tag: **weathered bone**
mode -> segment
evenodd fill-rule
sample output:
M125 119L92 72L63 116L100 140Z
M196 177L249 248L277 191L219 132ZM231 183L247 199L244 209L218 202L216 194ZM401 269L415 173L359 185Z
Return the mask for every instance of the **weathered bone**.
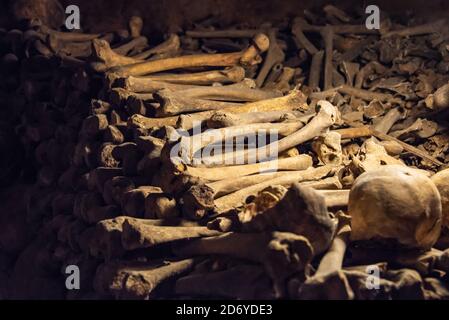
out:
M185 161L187 159L197 164L196 154L199 150L207 146L222 142L231 141L236 137L241 137L249 135L255 135L260 131L267 134L271 134L271 133L282 136L287 136L295 132L304 126L304 122L298 121L299 122L275 123L258 123L210 130L198 135L194 135L190 137L181 137L180 146L181 155Z
M267 50L269 45L269 39L264 35L257 36L255 41L261 45L260 47L253 45L246 50L241 52L217 54L204 54L184 56L174 58L170 58L153 61L138 63L132 65L114 68L111 69L112 72L116 72L122 76L137 76L175 69L207 66L211 67L228 66L233 66L239 63L248 64L252 64L257 55Z
M333 33L336 34L377 34L380 32L375 29L368 29L364 24L358 25L344 24L339 25L332 25ZM294 18L294 22L300 23L302 28L303 32L314 32L319 33L327 27L325 26L321 26L311 25L306 22L303 18Z
M346 13L342 10L332 5L326 5L323 9L323 10L326 14L326 15L337 18L338 19L343 22L348 23L351 21L351 17Z
M366 100L368 101L375 100L375 99L384 102L388 102L393 100L393 99L392 95L383 93L375 92L370 91L347 86L348 85L343 85L336 88L337 91L343 94L345 94Z
M424 119L418 118L417 120L405 129L395 131L390 133L391 136L397 138L401 138L410 134L415 134L421 138L428 138L436 133L438 129L438 124L434 122Z
M120 55L124 56L128 55L128 53L139 48L147 46L148 41L146 37L138 37L131 40L126 43L114 48L113 51L114 52ZM136 58L135 56L132 58L137 59L142 59L140 58Z
M449 83L445 85L444 85L436 90L433 94L429 95L426 99L426 104L427 102L428 106L437 111L449 108Z
M215 110L224 109L232 109L241 106L241 104L228 102L206 100L186 97L180 92L175 92L168 90L161 90L154 94L154 98L162 105L156 111L156 115L159 117L165 117L179 114L187 112L194 112Z
M287 176L283 176L266 181L238 191L217 199L214 201L215 205L215 211L218 213L223 213L239 206L243 204L246 198L257 193L266 188L272 185L290 185L296 182L311 180L318 180L332 174L337 168L330 166L322 166L324 167L310 168L301 172Z
M405 114L400 108L394 108L387 112L387 114L372 128L378 132L386 134L390 131L391 127L399 120L404 118Z
M92 66L96 71L105 71L115 66L134 64L142 61L137 59L121 55L115 52L110 48L109 43L103 40L98 40L96 39L92 41L92 42L95 55L96 59L102 62L98 63L93 63Z
M132 217L144 217L146 209L145 201L146 203L146 198L152 194L159 194L163 191L160 188L151 186L140 186L142 187L125 192L121 197L121 203L123 214Z
M176 126L179 117L177 116L162 118L148 118L144 116L137 114L133 114L128 120L128 126L132 128L138 128L151 129L157 127L172 126Z
M371 139L366 140L360 149L356 157L353 157L351 168L357 175L363 172L376 170L385 165L404 165L402 161L392 157L388 155L384 147L377 143L374 138L369 138Z
M159 55L167 57L176 55L180 50L180 40L178 35L174 34L170 34L170 35L167 40L152 48L133 56L133 58L138 59L146 59L151 56L154 55Z
M327 25L321 32L325 45L325 49L324 72L324 90L327 90L333 87L333 40L334 34L333 27Z
M258 29L230 29L228 30L202 30L198 31L194 30L190 30L186 31L186 36L194 38L251 38L262 31Z
M242 53L242 55L240 59L240 63L245 66L251 66L260 62L260 54L268 50L270 46L270 40L268 36L263 33L257 33L252 40L252 45Z
M286 177L290 174L296 175L298 171L280 171L278 172L270 172L245 176L206 183L205 185L215 191L214 193L214 197L220 197L231 193L243 188L249 187L263 182L269 180L280 177ZM326 181L327 179L316 181L306 182L305 184L310 184L314 189L316 185L317 186L324 186L330 183L335 184L334 176L332 179L332 183L330 180ZM304 168L304 170L308 168Z
M145 78L128 77L124 78L118 78L114 83L120 88L114 88L111 90L117 89L121 89L129 95L134 95L134 93L154 93L160 90L166 89L175 91L180 90L185 90L192 87L192 86L184 84L175 84L163 81L152 80Z
M234 126L258 123L274 122L278 122L282 121L286 119L291 119L294 121L298 120L303 122L305 124L314 114L310 114L304 115L304 113L297 111L277 111L255 112L235 114L230 112L226 112L216 111L208 120L206 125L210 128L215 128L230 127Z
M346 207L348 204L349 198L349 194L350 190L317 190L318 193L324 196L326 205L329 208L342 207Z
M324 294L326 280L330 278L341 270L343 265L343 261L351 231L350 222L350 218L341 213L338 215L339 223L338 230L327 253L323 257L315 274L306 280L305 283L300 286L297 294L299 299L313 299ZM335 294L333 293L326 294L326 296Z
M208 71L195 73L169 74L164 74L141 77L127 77L126 82L126 89L136 92L148 92L146 81L147 83L147 80L151 89L152 81L160 81L177 84L190 85L210 85L214 83L224 83L222 84L234 83L242 81L244 77L244 68L237 66L226 69L214 71Z
M286 93L290 91L291 89L290 83L293 78L294 78L296 71L295 69L287 67L283 67L285 68L282 68L282 72L276 80L272 82L268 81L270 80L268 77L266 83L265 81L264 89L272 89L281 91L282 93ZM273 68L272 73L270 73L270 75L272 74L277 65L276 64Z
M446 23L448 23L443 19L441 19L436 21L426 24L413 27L405 28L398 30L393 30L382 35L383 38L386 38L394 36L406 37L407 36L414 36L432 33L437 33L444 29Z
M210 230L206 227L181 227L175 227L155 226L141 223L138 221L130 220L126 220L123 224L122 241L123 247L127 250L134 250L140 248L149 248L157 245L176 241L186 239L191 239L201 237L208 237L220 235L221 233L214 230Z
M340 65L341 69L345 76L346 80L346 85L351 86L353 86L354 80L358 72L359 72L360 64L346 61L342 61Z
M283 51L280 47L277 42L276 35L276 29L271 29L268 33L269 43L269 47L267 51L265 59L263 64L256 79L256 83L257 87L262 87L263 84L270 71L275 64L284 62L285 56Z
M204 100L179 97L172 93L167 92L166 97L168 100L172 95L175 99L171 101L166 101L168 110L164 110L164 106L160 107L159 114L174 114L190 111L200 111L205 109L209 111L182 116L183 121L182 128L186 130L192 128L193 122L206 120L213 114L213 110L221 109L221 106L225 106L224 110L235 113L257 112L283 110L307 110L307 108L304 95L298 90L292 90L289 94L283 97L269 99L243 104L224 102L215 102ZM164 99L164 93L159 92L159 96Z
M320 83L320 77L322 68L324 53L323 49L315 53L312 58L310 68L308 83L310 88L318 88Z
M267 233L229 233L207 239L194 240L188 243L179 245L173 249L177 255L184 256L217 254L226 255L256 262L263 264L266 271L272 279L275 292L278 298L285 296L285 282L293 273L307 272L308 265L313 255L313 250L308 241L305 237L285 232L269 232Z
M202 86L184 90L179 92L180 95L184 95L193 98L198 98L203 99L225 101L229 101L250 102L257 101L274 98L282 96L280 92L273 90L266 90L256 89L244 87L239 84L233 84L226 86Z
M316 191L299 183L294 183L288 190L279 186L275 186L267 188L258 194L253 202L247 205L245 209L239 214L239 219L241 223L240 229L246 232L277 230L301 235L307 238L312 246L314 255L317 255L325 251L329 246L334 235L336 227L336 220L330 216L325 203L325 198Z
M89 245L89 249L91 254L96 257L102 257L108 260L121 257L126 251L122 244L122 239L123 225L125 221L129 220L139 224L145 224L153 226L198 226L196 223L179 219L139 219L123 216L119 216L113 219L102 220L96 224L94 234Z
M301 144L322 134L328 130L337 120L338 116L338 110L328 102L323 100L318 102L317 107L319 109L317 115L305 126L296 132L275 142L273 142L263 147L265 149L257 148L259 149L242 150L234 151L231 155L226 153L214 156L206 157L202 157L202 162L207 165L217 163L224 163L230 159L247 159L250 151L258 155L263 154L267 149L276 148L280 152L284 151Z
M341 137L339 133L335 131L331 131L322 135L316 140L312 143L312 147L314 151L318 156L318 157L323 164L340 165L343 160L341 144Z
M343 187L340 177L339 178L336 174L335 176L315 181L301 182L300 185L303 186L310 187L316 190L327 190L342 189Z
M292 176L300 176L304 173L304 169L299 171L285 171L245 176L208 183L192 185L182 196L182 204L183 214L188 218L195 220L202 218L210 211L214 209L214 199L225 196L238 190L242 190L263 183L276 180L274 179L287 179Z
M143 300L149 299L151 292L164 282L174 278L180 277L193 269L195 263L194 259L186 259L178 261L152 261L151 263L145 262L123 262L117 261L104 264L98 268L94 279L94 286L97 291L104 294L112 294L116 299Z
M225 179L235 178L274 169L281 171L293 171L307 169L311 164L311 158L307 155L301 155L299 156L273 160L259 163L211 168L198 168L190 166L186 166L182 169L184 174L194 177L198 177L207 181L217 181Z
M223 270L188 275L177 280L175 288L175 292L179 295L198 296L217 296L234 299L274 299L274 294L270 279L266 274L262 266L243 264L239 264Z
M359 89L363 87L362 86L366 78L367 77L371 74L375 72L379 74L384 74L387 70L387 68L378 62L376 61L371 61L360 69L356 76L355 81L354 87Z
M68 41L79 42L90 41L98 38L102 35L98 34L77 33L75 32L62 32L54 30L44 25L40 25L39 28L40 31L45 34L54 36L60 40L64 41Z
M139 16L132 16L130 19L129 24L130 34L132 38L136 38L141 36L141 34L143 26L143 21L141 17Z
M292 28L292 33L295 37L295 39L299 45L305 49L310 55L315 55L318 51L314 45L310 42L304 34L301 25L300 21L297 20L293 23Z

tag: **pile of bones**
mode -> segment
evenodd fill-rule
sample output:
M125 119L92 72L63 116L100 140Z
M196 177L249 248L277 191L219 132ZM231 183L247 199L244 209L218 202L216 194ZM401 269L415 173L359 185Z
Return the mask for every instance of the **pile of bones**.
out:
M226 298L243 299L449 299L449 231L449 170L444 169L449 160L449 139L445 117L449 108L449 29L447 20L427 21L384 16L379 29L367 30L362 15L351 15L330 4L317 12L307 11L296 18L252 28L243 25L221 26L211 18L177 34L167 34L162 42L154 44L141 32L145 22L138 16L131 17L128 28L97 34L57 29L38 19L29 19L22 28L1 31L2 114L14 125L14 132L23 148L20 152L10 145L9 158L22 151L22 175L33 175L32 185L23 190L23 213L1 212L0 275L4 297L40 298L99 299ZM72 264L81 270L80 290L65 290L66 268Z

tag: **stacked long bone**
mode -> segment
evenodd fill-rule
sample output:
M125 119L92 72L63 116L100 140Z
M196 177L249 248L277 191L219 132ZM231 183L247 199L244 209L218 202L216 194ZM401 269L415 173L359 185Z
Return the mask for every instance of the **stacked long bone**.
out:
M166 41L150 49L141 33L142 20L136 16L131 19L128 32L115 32L124 40L117 44L112 36L63 33L33 24L45 37L34 44L40 54L57 55L65 62L81 67L88 61L89 67L104 78L103 87L90 105L90 114L82 122L69 165L57 181L51 179L47 187L60 189L53 198L54 218L41 230L41 234L57 234L51 265L62 270L69 264L78 264L86 276L81 290L68 297L158 298L162 297L307 298L316 294L332 298L373 298L402 297L412 286L419 298L447 298L443 276L447 268L446 253L432 248L438 240L447 209L444 200L447 194L444 177L437 183L442 195L428 177L444 166L448 145L443 122L432 121L448 106L447 35L439 32L442 22L406 28L385 20L380 31L369 31L356 19L334 7L326 6L324 19L308 12L288 25L264 26L259 29L214 30L208 27L168 36ZM222 141L274 129L280 134L276 143L231 151L213 147L226 153L198 158L194 155ZM381 291L364 291L367 262L381 269ZM365 242L379 246L379 255L372 261L362 254ZM414 191L408 195L390 193L400 183ZM277 148L277 160L266 156L269 147ZM41 181L52 171L43 165L39 176ZM365 206L372 206L377 214L367 215ZM349 244L352 258L343 258ZM389 201L397 204L386 208L380 204ZM251 158L254 151L260 157L255 164ZM244 159L244 164L235 165L235 159ZM374 187L373 176L381 180ZM373 193L372 201L362 200ZM324 42L321 52L315 47ZM263 172L274 167L276 172Z

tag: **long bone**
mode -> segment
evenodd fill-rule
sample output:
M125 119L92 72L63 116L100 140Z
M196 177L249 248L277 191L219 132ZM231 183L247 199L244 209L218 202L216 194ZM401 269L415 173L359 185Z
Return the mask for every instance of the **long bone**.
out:
M217 70L193 73L169 74L159 74L142 77L136 77L130 76L125 79L124 83L126 83L124 88L136 92L147 92L147 82L151 85L152 81L161 81L175 84L192 85L210 85L214 83L220 83L224 84L240 82L244 79L245 72L243 68L238 66L234 66L223 70Z
M190 274L177 280L175 288L175 292L180 295L197 296L219 296L234 299L274 299L274 294L270 279L266 274L262 266L245 264L239 264L223 270L201 273Z
M146 59L151 56L154 55L173 55L178 52L179 52L180 48L180 41L179 37L175 34L170 34L169 38L167 40L152 48L133 56L133 58L138 59Z
M368 101L375 100L375 99L384 102L388 102L393 100L393 98L391 94L387 94L383 93L375 92L370 91L356 88L345 85L343 85L336 88L335 88L338 92L363 99Z
M250 135L256 135L260 132L269 134L273 133L280 136L287 136L295 132L304 126L304 122L298 121L297 122L277 123L260 123L237 126L210 130L198 135L194 135L189 137L181 137L180 143L182 155L190 161L195 161L196 153L201 149L207 146L221 142L226 145L226 140L230 141L234 138Z
M391 127L398 121L403 118L404 118L405 113L399 108L394 108L387 112L387 114L372 128L378 132L386 134L390 131Z
M287 96L280 97L242 104L226 102L218 102L199 99L187 98L172 92L160 92L154 96L161 101L161 107L158 111L158 115L162 115L166 116L173 115L185 112L197 112L192 114L183 116L184 122L186 122L190 119L190 123L197 121L203 121L210 117L213 110L221 109L235 113L239 113L284 110L296 110L300 109L307 110L307 106L305 103L305 96L298 90L292 90ZM184 129L190 126L186 123ZM206 110L206 112L198 112Z
M147 45L148 41L146 37L137 37L126 43L112 49L111 50L117 54L120 55L125 56L131 51L136 48L142 47ZM133 56L134 59L142 59L140 58L136 58L136 56Z
M138 93L143 94L154 93L160 90L164 90L164 89L176 91L179 90L185 90L192 87L192 86L185 84L175 84L163 81L145 79L141 84L140 79L133 79L133 77L129 77L127 78L119 78L114 82L114 86L116 86L119 88L114 88L111 90L119 89L125 92L129 95L137 94Z
M317 190L317 192L323 195L325 199L326 206L330 208L333 207L346 207L348 204L349 198L349 194L350 190Z
M230 29L228 30L200 30L202 31L190 30L186 31L186 36L194 38L251 38L262 31L258 29Z
M213 165L217 163L224 163L224 159L229 162L229 159L247 159L251 152L258 155L264 153L267 149L276 148L277 152L279 153L301 144L326 132L338 119L338 109L328 102L323 100L320 100L317 105L318 111L316 116L305 126L296 132L284 138L260 148L234 151L232 154L226 153L202 158L202 164L209 165Z
M260 184L267 182L271 182L275 181L299 176L303 178L305 172L307 177L307 172L302 171L285 171L260 174L245 176L208 183L201 184L201 183L192 186L182 195L183 212L186 216L192 219L197 219L201 218L209 211L214 209L214 199L225 196L228 194ZM318 188L333 187L341 188L341 184L337 176L333 179L325 181L321 180L320 183L314 186Z
M283 67L282 71L275 81L271 81L269 77L267 80L264 85L264 89L272 89L281 91L282 93L286 93L290 91L291 88L290 83L294 77L296 72L295 68ZM270 74L271 75L275 72L276 72L275 68L279 65L274 65L272 71Z
M259 72L256 79L256 83L257 87L262 87L262 86L272 67L278 63L282 63L285 59L285 55L283 51L278 44L276 38L276 29L271 29L268 33L269 41L270 45L267 51L265 59Z
M96 62L92 63L92 67L97 71L105 71L115 66L135 64L144 60L137 59L121 55L113 51L110 47L108 42L101 40L96 39L92 41L95 57L95 58L102 62Z
M220 236L197 240L175 246L173 250L178 256L207 255L214 254L225 255L248 260L260 263L264 266L266 271L272 279L276 296L280 298L285 295L285 281L293 274L303 272L307 272L309 264L313 255L313 249L306 238L292 233L284 232L265 232L261 233L227 233Z
M344 24L339 25L332 25L332 30L334 34L377 34L380 32L375 29L370 30L363 24L358 25ZM295 18L293 23L299 23L301 27L303 32L314 32L319 33L323 31L327 26L321 26L311 25L306 22L303 18Z
M124 216L119 216L113 219L102 220L96 224L94 234L89 244L90 254L96 257L101 257L107 260L118 258L124 255L126 251L122 244L123 225L125 221L130 220L140 224L145 224L153 226L199 226L194 222L178 219L140 219Z
M294 121L302 121L304 124L308 122L313 115L314 114L305 114L301 112L297 111L276 111L256 112L235 114L230 112L217 111L208 119L207 124L208 128L217 128L228 127L258 123L275 122L279 122L283 121L287 119L291 119Z
M309 75L308 82L309 87L314 88L318 88L320 83L320 79L322 66L323 62L324 52L325 51L321 50L315 53L312 58L311 62Z
M221 86L207 86L193 87L176 93L182 95L194 98L206 99L210 100L229 101L250 102L257 101L274 98L282 96L281 92L274 90L264 90L245 87L240 84L231 84L233 85Z
M54 37L58 38L58 40L68 41L79 42L90 41L98 38L102 35L98 34L77 33L75 32L62 32L54 30L44 25L40 25L39 28L40 31L45 34L54 36Z
M324 72L324 90L327 90L333 87L333 40L334 34L333 27L327 26L320 32L325 44L325 49Z
M310 42L304 34L302 29L301 26L301 22L297 20L293 23L292 28L292 33L295 37L295 39L309 54L314 55L318 52L317 48Z
M207 183L205 185L215 191L214 196L216 197L220 197L250 186L269 180L280 177L286 177L291 174L295 175L298 171L281 171L277 172L270 172L259 174L255 174L236 178L226 179L218 181ZM303 182L302 185L309 186L315 189L327 189L333 186L337 188L341 188L341 182L339 185L339 178L335 176L334 177L328 178L322 180Z
M302 170L311 166L311 160L310 156L304 155L299 156L273 160L259 163L242 165L231 166L210 168L198 168L190 166L185 166L182 170L183 174L200 178L207 181L216 181L250 175L255 173L262 172L275 168L280 171L289 171Z
M206 100L187 97L179 92L175 92L168 90L160 90L154 94L155 100L160 103L160 107L156 111L156 116L161 117L171 116L187 112L195 112L215 110L226 109L230 109L241 106L243 104L230 102L216 101Z
M362 88L363 83L366 77L375 72L380 74L384 74L387 70L387 68L378 62L376 61L372 61L370 62L360 69L356 76L355 81L355 85L354 83L355 88Z
M239 62L245 65L259 62L257 58L259 54L264 52L268 49L269 43L268 37L262 34L257 34L254 39L254 44L244 51L231 53L213 54L205 54L191 55L145 62L110 69L115 72L123 76L128 75L136 76L154 73L164 71L183 68L202 67L236 66Z
M157 245L171 242L186 239L191 239L201 237L207 237L220 235L222 233L217 231L208 229L207 227L195 226L187 227L179 226L154 226L140 223L138 220L127 220L123 223L122 242L123 247L127 250L132 250L140 248L149 248Z
M245 200L248 196L256 194L262 190L272 185L290 185L296 182L321 179L332 174L337 168L333 166L323 166L316 168L312 168L287 176L283 176L251 186L217 199L214 201L215 207L214 211L220 214L237 207L243 204Z
M350 222L350 218L341 213L338 215L339 223L336 235L327 253L322 258L315 274L304 282L300 287L298 291L298 297L302 299L314 299L324 294L325 287L324 285L326 280L337 274L340 278L345 276L338 273L341 271L346 250L348 244L351 231ZM331 292L326 294L326 296L334 294Z
M444 26L445 26L447 22L445 19L441 19L427 24L411 27L398 30L393 30L382 35L382 38L386 38L394 36L399 36L403 37L410 36L414 36L432 33L437 33L442 31L440 30L444 30Z
M158 286L171 279L175 279L187 273L193 269L195 263L195 259L186 259L178 261L170 261L132 262L115 261L103 264L98 267L94 280L94 287L96 291L105 294L112 294L116 299L143 300L149 299L152 293Z

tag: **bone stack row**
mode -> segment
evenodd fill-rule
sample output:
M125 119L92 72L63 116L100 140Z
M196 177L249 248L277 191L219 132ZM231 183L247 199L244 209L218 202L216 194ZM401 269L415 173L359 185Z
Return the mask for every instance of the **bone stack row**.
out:
M408 166L429 177L449 162L446 123L439 117L448 107L448 35L438 32L445 21L411 27L399 25L386 17L380 30L366 30L362 16L350 15L331 5L316 14L309 11L287 23L247 29L237 26L219 31L206 22L179 34L167 34L163 42L156 44L141 33L143 20L132 16L127 29L100 34L57 31L36 20L29 21L29 29L4 31L1 36L9 46L2 59L8 82L2 90L9 96L8 113L24 148L15 156L27 165L21 176L34 184L25 190L25 215L14 220L1 217L12 232L0 236L10 267L5 276L9 279L11 296L19 297L148 299L181 297L186 298L213 297L242 299L311 298L337 281L344 289L334 298L373 298L361 288L366 258L343 259L350 244L349 191L358 177L386 165ZM419 298L448 297L440 278L432 278L430 271L423 272L420 254L405 262L398 258L387 260L404 268L392 269L382 259L374 261L382 272L382 289L374 298L400 297L412 285L420 286ZM213 143L240 141L238 137L270 131L275 129L279 137L265 146L246 146L241 150L214 148ZM76 264L81 269L81 290L65 291L65 267ZM278 151L273 159L265 151L271 147ZM439 262L444 253L431 251ZM13 234L18 238L6 245ZM225 154L206 152L209 148Z

